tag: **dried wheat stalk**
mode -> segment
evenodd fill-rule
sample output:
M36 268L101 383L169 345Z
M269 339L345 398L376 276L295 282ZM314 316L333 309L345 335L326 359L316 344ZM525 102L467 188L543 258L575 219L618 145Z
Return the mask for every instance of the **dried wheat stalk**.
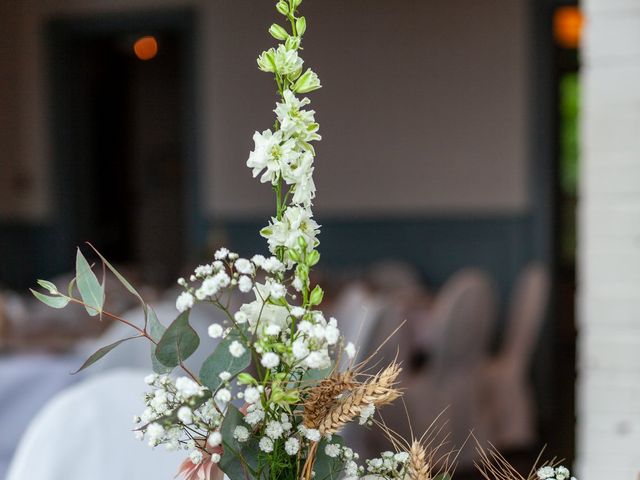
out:
M400 390L396 388L396 380L401 370L395 362L376 375L363 382L358 383L348 394L341 398L335 399L326 411L325 416L314 415L314 412L305 412L305 419L309 420L309 427L318 429L322 435L334 434L346 424L360 416L364 408L373 404L376 408L391 403L401 395ZM312 417L316 421L311 421Z
M340 373L335 373L320 382L309 390L303 406L304 410L303 424L308 428L316 428L327 415L330 408L334 405L337 398L344 393L354 388L357 384L352 371L348 371Z
M410 456L409 459L409 464L408 468L409 480L432 480L431 469L431 463L424 446L419 441L414 440L409 451Z

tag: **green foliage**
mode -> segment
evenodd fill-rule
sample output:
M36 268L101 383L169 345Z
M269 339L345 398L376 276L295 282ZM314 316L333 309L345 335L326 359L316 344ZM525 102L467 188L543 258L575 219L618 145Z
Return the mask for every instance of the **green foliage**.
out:
M78 247L76 258L76 285L89 316L94 316L102 313L105 297L104 286L100 284L87 261L83 255Z
M50 307L58 309L64 308L69 304L70 298L61 295L53 296L43 294L32 289L30 289L31 293L40 301Z
M228 372L233 376L237 375L249 366L251 359L251 353L240 333L234 330L222 341L218 345L212 354L205 360L200 371L200 377L203 384L214 392L222 385L222 381L219 376L221 372ZM239 357L235 357L230 353L229 348L234 341L239 341L245 348L244 353ZM246 335L245 331L242 333Z
M243 420L243 414L234 406L230 404L227 411L220 431L223 439L223 454L219 463L220 467L230 480L245 480L248 478L257 478L256 473L259 467L258 463L259 449L257 441L255 437L243 444L239 443L233 436L234 430L238 426L248 427Z
M336 458L329 457L325 452L325 448L328 442L324 438L319 444L313 470L315 474L314 480L338 480L341 476L344 465L344 461L338 457ZM343 441L341 437L335 434L330 441L331 444L336 444L343 445Z
M75 374L87 368L95 363L121 344L127 341L137 338L141 338L141 336L135 336L123 339L101 348L89 357L78 370L72 373Z
M155 312L151 307L147 306L146 310L147 320L147 333L154 342L159 343L166 330L166 327L160 323ZM157 358L156 353L157 345L151 342L151 353L152 367L154 372L160 374L168 374L173 369L164 365Z
M164 332L157 345L155 355L159 362L164 366L173 368L177 366L183 361L191 356L199 346L200 340L197 334L189 323L189 310L180 314Z

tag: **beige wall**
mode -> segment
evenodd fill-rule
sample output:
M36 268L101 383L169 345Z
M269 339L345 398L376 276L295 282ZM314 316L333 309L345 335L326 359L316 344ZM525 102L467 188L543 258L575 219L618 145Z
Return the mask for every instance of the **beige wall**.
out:
M519 213L528 207L527 14L523 0L306 0L305 11L310 20L304 57L320 74L326 88L312 95L324 138L318 149L317 181L319 192L317 211L328 214L349 215L460 213ZM8 40L24 54L18 63L21 85L19 106L14 100L8 111L20 110L15 128L21 141L9 155L13 165L24 166L35 178L30 195L22 195L16 205L0 207L0 216L15 211L39 219L51 208L47 188L48 145L46 135L42 39L38 36L44 19L54 15L191 3L200 11L199 85L203 201L208 215L253 216L271 211L271 192L267 186L258 187L244 166L253 131L272 125L273 97L271 79L254 67L257 54L272 43L265 32L269 22L276 17L271 0L148 1L144 0L26 0L19 2L19 34ZM0 24L12 21L3 14Z

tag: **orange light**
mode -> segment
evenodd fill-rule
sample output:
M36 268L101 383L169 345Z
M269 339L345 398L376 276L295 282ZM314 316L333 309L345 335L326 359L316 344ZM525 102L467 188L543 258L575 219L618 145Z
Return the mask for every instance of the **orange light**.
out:
M565 6L557 9L554 13L553 27L555 40L562 47L572 49L578 48L580 44L582 29L584 23L584 19L583 15L578 7L570 6Z
M138 59L145 61L153 59L157 55L158 51L158 44L156 39L152 36L144 36L135 41L133 48L134 52Z

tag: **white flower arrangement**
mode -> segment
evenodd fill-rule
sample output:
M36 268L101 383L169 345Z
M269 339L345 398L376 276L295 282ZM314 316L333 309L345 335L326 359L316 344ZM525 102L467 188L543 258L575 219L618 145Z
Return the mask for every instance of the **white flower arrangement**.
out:
M304 70L300 50L307 23L297 12L303 0L278 0L276 8L284 17L289 29L274 23L268 32L282 43L262 53L257 60L260 71L273 73L279 96L274 111L276 118L273 128L253 134L254 146L245 164L262 183L269 183L275 191L275 214L260 233L266 240L271 256L255 255L247 259L223 247L214 253L213 262L196 267L188 279L177 280L183 291L176 299L177 317L166 329L135 289L96 251L103 263L141 303L145 313L145 325L137 325L104 310L105 290L79 249L76 258L76 276L65 295L47 280L38 282L48 293L33 292L38 299L57 309L72 303L84 305L89 315L102 315L128 324L137 334L131 338L145 337L153 344L154 373L144 379L151 390L144 397L145 410L134 419L136 436L153 447L162 446L169 450L184 449L188 458L180 469L184 478L207 478L219 468L232 480L279 478L285 480L336 478L339 473L352 480L368 476L386 479L424 480L436 478L434 455L418 440L358 465L359 455L343 443L337 433L349 422L372 426L377 410L401 395L395 384L400 369L395 363L374 374L361 375L362 364L337 371L342 354L354 361L357 346L341 337L336 318L326 319L319 307L323 299L322 287L311 284L310 272L320 259L318 235L321 231L311 212L316 191L313 178L315 154L313 143L322 140L309 99L301 96L321 88L319 77L311 69ZM196 374L185 367L184 360L194 353L201 340L189 324L189 312L198 303L210 303L225 313L226 322L209 325L208 336L220 341ZM538 471L538 479L569 480L567 469L546 467ZM96 351L80 369L87 368L128 338ZM229 296L237 294L252 295L237 311L229 311ZM183 370L180 377L170 375L176 369Z

